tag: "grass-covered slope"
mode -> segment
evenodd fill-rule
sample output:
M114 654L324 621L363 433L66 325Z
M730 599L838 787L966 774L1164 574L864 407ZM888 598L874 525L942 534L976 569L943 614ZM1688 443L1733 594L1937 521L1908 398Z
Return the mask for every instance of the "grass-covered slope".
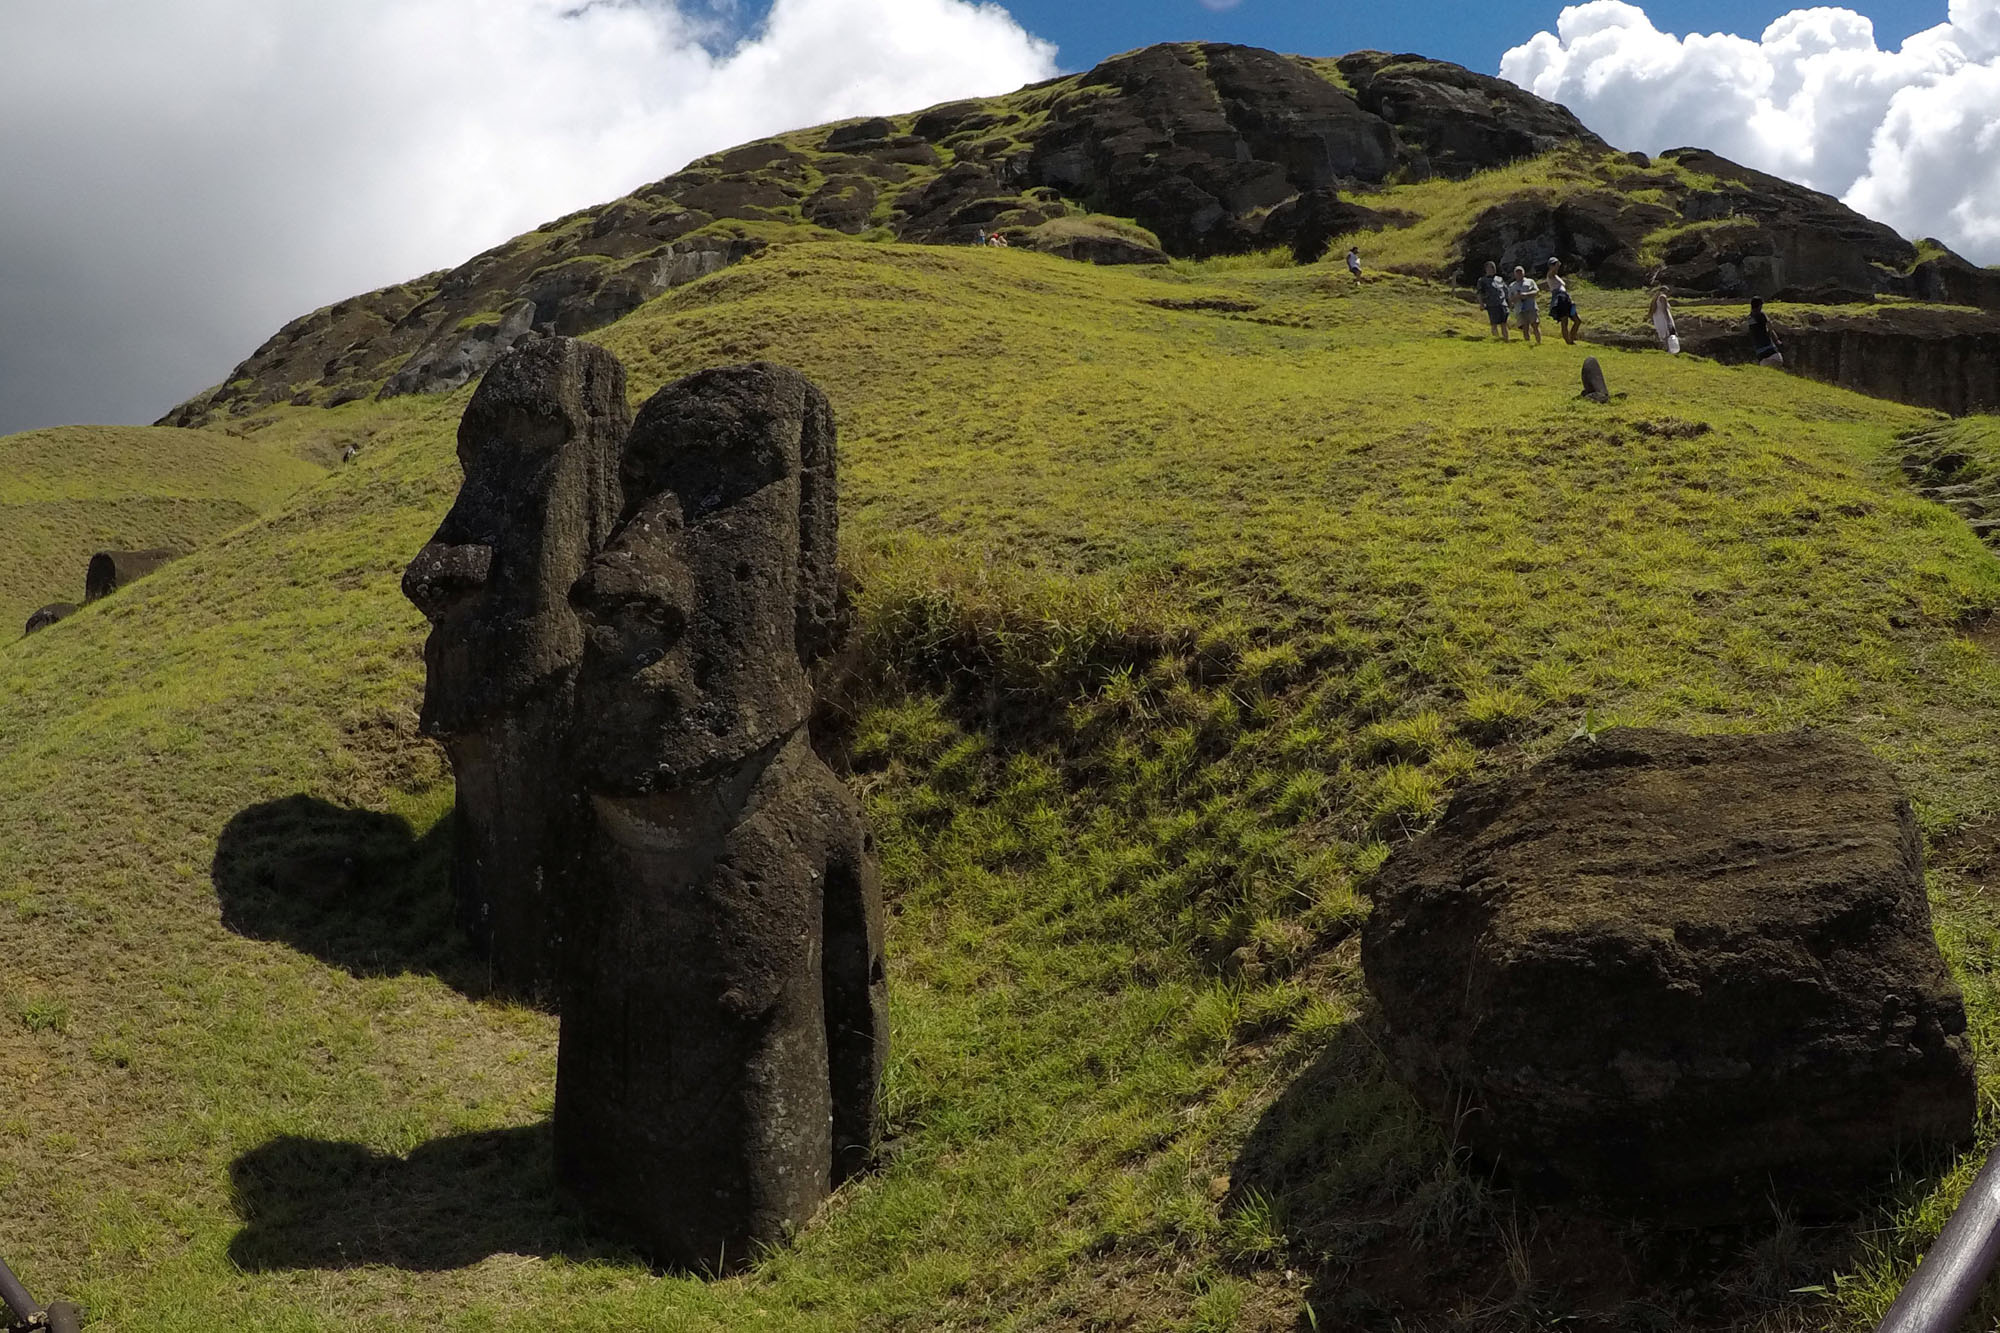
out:
M283 497L320 473L319 468L267 443L213 432L134 427L89 426L48 429L0 438L0 638L38 606L51 602L83 600L85 568L92 553L107 549L194 548L272 509Z
M892 914L891 1150L797 1241L746 1276L716 1283L647 1273L552 1209L546 1159L556 1020L488 1001L438 926L450 774L415 732L423 627L397 582L458 486L451 437L467 394L275 412L256 440L278 451L329 430L373 437L360 459L107 606L0 652L0 1074L17 1094L0 1114L0 1247L37 1289L81 1296L106 1330L1129 1329L1468 1328L1597 1311L1598 1327L1837 1326L1865 1319L1939 1223L1945 1197L1924 1163L1855 1228L1681 1241L1530 1213L1466 1172L1380 1069L1354 956L1358 882L1468 777L1526 761L1588 720L1706 728L1839 727L1872 745L1903 774L1936 847L1939 934L1967 991L1986 1086L1999 1088L1992 967L1998 930L1964 835L2000 810L2000 664L1960 628L2000 602L2000 565L1955 516L1906 490L1895 437L1927 416L1774 373L1604 351L1615 402L1576 401L1578 349L1487 342L1478 311L1412 278L1354 284L1330 267L1108 270L1022 253L837 243L780 247L644 307L597 336L627 361L636 398L694 368L764 356L794 364L828 388L842 428L843 549L857 604L856 650L828 729L876 823Z

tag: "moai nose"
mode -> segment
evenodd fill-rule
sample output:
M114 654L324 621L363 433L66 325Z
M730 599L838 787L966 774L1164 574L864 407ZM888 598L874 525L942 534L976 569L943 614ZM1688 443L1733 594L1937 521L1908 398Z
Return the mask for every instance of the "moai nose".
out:
M424 547L407 568L402 583L403 594L435 625L459 602L485 585L492 570L493 547L482 544L454 545L432 542Z

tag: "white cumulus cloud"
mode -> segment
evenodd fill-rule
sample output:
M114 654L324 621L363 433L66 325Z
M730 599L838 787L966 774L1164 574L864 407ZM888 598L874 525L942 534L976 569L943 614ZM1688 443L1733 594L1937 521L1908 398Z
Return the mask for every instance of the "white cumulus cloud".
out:
M1504 54L1501 76L1573 110L1590 127L1618 146L1651 151L1692 144L1841 197L1851 206L1912 236L1935 235L1979 263L2000 262L2000 0L1951 0L1947 22L1908 37L1892 50L1880 44L1871 19L1847 8L1821 7L1796 10L1777 18L1756 40L1730 34L1678 35L1659 31L1642 8L1619 0L1592 0L1562 9L1554 33L1544 31Z
M789 128L1009 90L1055 73L1055 53L996 4L959 0L777 0L749 32L726 30L735 5L695 0L420 0L3 0L0 16L0 433L63 421L149 419L214 381L285 320L335 299L457 263L540 222L626 192L707 153Z

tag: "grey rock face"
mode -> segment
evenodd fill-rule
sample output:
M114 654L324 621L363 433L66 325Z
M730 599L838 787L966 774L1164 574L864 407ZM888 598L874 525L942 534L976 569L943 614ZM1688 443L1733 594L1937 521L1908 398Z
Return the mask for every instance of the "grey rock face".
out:
M576 691L575 769L592 807L586 866L571 906L555 1116L558 1185L585 1210L660 1262L696 1267L733 1266L805 1222L835 1182L864 1163L878 1129L877 1089L886 1050L881 895L859 806L812 751L804 730L813 699L807 668L830 647L836 623L834 424L824 396L796 372L761 364L702 373L661 390L639 413L625 451L620 525L571 593L588 633Z
M1389 1055L1406 1081L1478 1154L1532 1193L1595 1196L1622 1209L1692 1225L1769 1219L1772 1200L1807 1213L1840 1208L1892 1175L1898 1156L1926 1143L1962 1143L1974 1130L1975 1092L1964 1005L1931 934L1916 824L1889 771L1860 745L1822 732L1704 737L1620 728L1566 747L1535 770L1461 793L1432 832L1387 864L1370 887L1375 905L1361 937L1364 971L1390 1029Z
M440 332L422 347L380 389L378 400L410 394L448 392L470 382L533 331L536 309L534 301L522 300L511 303L496 322L454 327Z
M534 339L495 364L468 405L457 439L465 480L451 511L403 576L403 591L431 622L422 727L450 751L458 787L453 882L462 924L489 956L496 988L528 997L552 992L559 953L559 887L579 843L580 798L561 770L584 634L566 593L608 538L621 506L617 462L628 424L623 366L604 350L565 338Z

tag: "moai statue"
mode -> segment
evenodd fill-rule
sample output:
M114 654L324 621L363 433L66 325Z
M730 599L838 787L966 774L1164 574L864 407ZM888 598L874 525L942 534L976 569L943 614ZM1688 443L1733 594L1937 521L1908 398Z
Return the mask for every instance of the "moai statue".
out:
M1581 374L1583 387L1579 396L1588 400L1602 404L1609 404L1610 398L1604 375L1596 357L1592 356L1586 358L1582 364Z
M630 424L623 367L611 354L589 344L555 337L528 343L496 361L469 402L457 435L464 482L440 529L407 568L402 589L434 626L425 647L427 682L420 725L448 749L458 786L452 883L461 922L489 959L492 983L500 991L531 998L553 994L560 955L560 885L582 844L582 800L563 762L584 635L567 593L609 536L620 508L619 452Z
M834 1185L866 1163L878 1132L878 1087L887 1051L882 908L870 838L858 803L809 746L810 665L831 647L836 611L835 432L827 399L795 371L762 363L704 372L662 389L640 411L625 449L621 524L571 594L588 633L577 688L575 763L593 812L590 855L570 907L554 1127L558 1187L591 1217L662 1264L719 1271L737 1266L806 1221Z

